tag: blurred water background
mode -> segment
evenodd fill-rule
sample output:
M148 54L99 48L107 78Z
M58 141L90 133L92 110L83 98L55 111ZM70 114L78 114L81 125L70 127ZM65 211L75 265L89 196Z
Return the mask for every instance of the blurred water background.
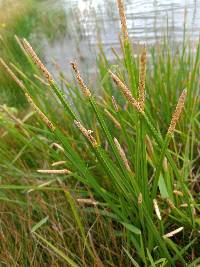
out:
M62 68L67 68L66 71L69 71L67 64L71 59L77 59L89 72L93 72L97 53L98 53L98 43L102 42L106 55L111 61L114 56L110 48L113 47L117 50L119 49L119 42L120 22L116 4L116 0L49 0L43 2L43 7L46 11L46 8L56 11L62 8L65 13L66 32L64 31L62 38L56 38L51 42L44 36L42 39L44 55L50 69L55 67L51 60L52 58L56 60ZM149 46L163 41L163 37L166 36L171 44L183 42L184 26L188 37L189 37L191 42L195 42L199 39L200 23L200 0L125 0L128 29L133 45L146 43Z
M99 49L99 43L103 43L103 48L108 59L113 60L114 56L112 51L112 47L119 51L120 45L119 39L120 27L120 23L116 0L34 0L38 5L39 20L37 17L36 27L33 27L29 38L37 51L40 50L49 69L53 72L57 66L53 63L57 62L65 72L70 75L70 70L69 61L76 59L83 69L89 75L95 71L96 59ZM186 38L190 39L191 44L195 44L199 37L200 27L200 0L125 0L128 30L134 47L138 47L138 44L145 44L149 46L162 43L166 36L169 43L173 48L175 44L181 44L183 40L184 30L185 29ZM0 0L0 8L3 3L7 0Z

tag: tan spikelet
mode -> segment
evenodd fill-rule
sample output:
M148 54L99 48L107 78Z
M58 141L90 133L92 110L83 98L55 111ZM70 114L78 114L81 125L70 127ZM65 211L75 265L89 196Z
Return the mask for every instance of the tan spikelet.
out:
M119 111L119 107L115 98L114 97L113 95L112 98L112 103L115 110L117 113Z
M184 193L178 190L173 190L173 193L177 196L183 197L184 194L182 194Z
M95 206L99 204L100 203L91 199L79 199L81 198L77 199L77 202L83 204L95 205Z
M106 109L105 108L105 112L108 116L113 122L115 126L119 129L121 129L121 125L120 124L114 116Z
M51 167L52 166L53 167L65 164L67 162L65 161L59 161L52 163Z
M30 95L26 92L25 91L25 95L27 99L27 100L32 107L35 111L41 118L46 125L53 131L55 130L55 126L52 123L46 116L37 106L34 102Z
M175 207L174 203L170 200L172 199L167 198L166 200L168 204L171 209L174 209Z
M53 148L54 148L54 147L58 149L62 152L64 152L64 148L60 145L56 143L52 143L50 147Z
M184 203L180 205L180 207L187 208L188 206L188 204L186 203Z
M9 118L11 118L16 125L22 125L23 123L20 119L16 118L12 113L11 111L10 113L10 111L6 105L1 105L0 108L0 110L7 114Z
M18 85L23 91L27 90L25 88L25 86L22 81L17 78L17 77L13 72L4 61L1 57L0 59L0 63L4 68L6 71L11 77Z
M141 205L143 201L143 197L141 191L138 196L138 204Z
M37 188L37 189L33 188L35 189L30 189L26 192L29 193L30 193L36 190L40 188L42 188L48 186L56 180L51 180L49 181L48 181L44 183L38 185Z
M123 38L126 42L128 39L128 33L126 19L124 4L124 1L122 0L117 0L119 12L121 22L122 32Z
M125 153L123 149L116 138L114 138L114 142L118 151L123 162L125 166L128 171L131 171L128 161L128 159L126 157Z
M87 130L80 122L75 120L74 123L79 129L82 133L91 143L94 147L97 147L98 145L96 139L92 136L92 132L91 130Z
M139 78L139 88L138 86L139 94L139 102L142 110L144 110L145 102L145 89L146 73L146 61L147 57L146 54L146 50L145 47L141 55L140 59L140 63Z
M120 80L118 76L113 73L109 69L109 73L111 77L118 87L119 87L126 98L134 107L135 108L140 112L143 113L143 111L140 106L137 100L134 99L128 87Z
M160 221L162 220L160 210L156 199L153 199L154 209L157 216Z
M163 234L163 238L169 238L175 235L180 232L184 229L184 227L180 227L180 228L174 230L164 235Z
M148 153L151 159L152 157L153 159L154 151L153 144L151 140L147 134L146 136L146 144Z
M19 86L24 92L26 98L29 103L32 107L38 114L46 125L53 131L55 130L55 128L48 118L45 115L37 106L34 102L30 95L29 95L25 86L22 81L20 81L8 66L3 60L3 59L0 58L0 62L3 67L4 67L7 72L11 77Z
M168 172L168 161L166 157L164 157L163 162L163 168L165 172Z
M86 97L91 97L91 93L87 86L85 84L80 74L77 64L75 62L71 62L71 65L76 75L77 80L80 87L83 93Z
M23 43L24 48L28 54L32 59L35 64L43 73L46 78L49 82L50 83L54 82L53 81L53 77L52 76L44 65L39 58L29 43L26 39L23 39L22 43Z
M63 170L37 170L38 173L49 174L69 174L72 172L66 169L61 169Z
M21 50L25 53L25 50L23 45L21 41L17 35L14 35L14 37Z
M184 107L184 103L186 98L187 92L186 88L182 93L180 97L179 98L176 108L173 114L171 122L168 130L168 134L172 135L176 127L176 125L179 119L181 114Z

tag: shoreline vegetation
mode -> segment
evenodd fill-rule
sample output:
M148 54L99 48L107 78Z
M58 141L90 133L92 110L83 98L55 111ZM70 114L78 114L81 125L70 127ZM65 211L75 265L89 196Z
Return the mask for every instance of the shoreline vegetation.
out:
M70 62L75 82L69 83L64 70L59 70L59 81L55 80L55 74L50 72L40 58L27 30L18 34L16 22L12 26L11 36L4 35L1 39L4 48L0 54L0 88L1 92L0 119L0 197L1 204L0 223L0 265L5 266L96 266L100 267L115 266L187 266L191 267L200 265L200 210L199 201L200 153L199 133L200 125L199 118L200 112L199 97L200 43L193 49L187 39L183 38L182 47L170 48L166 38L161 45L143 46L136 58L128 33L123 0L117 0L121 26L120 42L121 46L121 53L114 52L116 59L114 63L108 61L101 45L97 61L99 89L92 88L90 82L84 78L77 62ZM25 15L19 25L24 24ZM5 37L12 38L5 42Z
M24 70L26 70L26 74L30 79L33 72L35 73L36 77L40 82L39 85L42 81L37 72L30 63L30 61L24 53L20 43L20 38L27 38L31 40L41 57L43 44L39 43L38 39L42 40L45 39L50 42L60 38L67 29L67 16L61 8L57 8L56 10L52 10L45 8L45 1L29 0L25 1L17 0L13 2L12 0L6 0L1 3L0 18L0 42L1 48L0 53L0 57L5 58L10 65L14 64L15 71L23 76ZM27 103L24 96L20 90L15 90L15 83L6 76L5 76L0 69L0 89L1 97L0 104L6 103L7 105L16 107L20 109L25 107ZM24 69L21 68L22 65Z
M34 26L35 20L34 22L36 8L31 0L23 1L18 0L14 1L7 0L0 3L0 42L1 48L0 53L0 57L8 59L6 60L15 64L20 61L26 69L27 65L24 54L22 53L18 43L18 38L23 36L28 38ZM0 69L0 83L1 99L4 98L0 102L2 103L7 101L7 104L13 106L21 106L25 103L23 95L19 91L14 89L15 87L13 82L3 75L2 71Z

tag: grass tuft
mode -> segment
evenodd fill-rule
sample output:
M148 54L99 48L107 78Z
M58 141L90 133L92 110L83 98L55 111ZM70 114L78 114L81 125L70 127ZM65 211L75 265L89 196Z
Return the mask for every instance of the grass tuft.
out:
M1 218L0 229L1 241L0 248L0 263L9 266L89 266L196 266L200 260L199 243L200 234L199 179L200 172L199 139L199 102L200 42L194 51L184 39L182 49L177 49L173 54L167 41L156 47L146 47L135 57L128 35L123 1L117 0L122 28L122 54L116 54L115 66L107 60L101 46L98 62L98 78L102 91L90 90L83 79L76 63L71 63L80 91L76 83L69 83L64 73L60 71L60 81L55 81L32 47L26 39L16 38L17 44L26 58L29 67L27 72L22 60L8 65L9 60L0 59L1 71L7 73L7 83L14 81L14 90L20 90L24 95L28 106L21 110L5 105L0 105L0 181Z

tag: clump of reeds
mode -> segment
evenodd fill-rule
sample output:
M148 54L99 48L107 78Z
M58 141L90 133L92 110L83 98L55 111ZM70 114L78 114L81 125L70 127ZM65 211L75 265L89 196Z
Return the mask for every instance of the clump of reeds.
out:
M185 162L191 155L180 149L179 143L196 143L195 137L188 139L187 135L181 134L178 145L174 139L173 145L169 147L169 143L183 111L187 90L182 92L173 115L167 134L163 137L163 131L159 129L161 107L158 100L160 98L170 111L169 103L165 98L169 93L162 94L161 85L164 79L165 72L161 72L150 85L152 77L148 76L147 81L152 105L158 112L151 116L151 108L145 106L145 92L147 57L146 48L142 51L139 62L139 70L137 60L130 56L131 49L123 49L125 60L122 73L127 68L129 81L133 78L132 74L139 73L139 83L133 82L128 85L114 73L109 71L110 76L125 97L128 104L133 107L139 116L135 114L134 110L120 108L121 101L113 97L113 89L108 79L104 101L95 99L83 79L76 63L71 63L79 86L83 94L88 100L87 105L74 89L70 100L61 95L61 91L44 65L33 50L28 42L24 39L23 44L26 51L47 79L50 85L61 101L61 105L65 108L66 114L59 124L60 130L48 119L35 103L27 90L26 84L18 78L1 58L0 63L23 91L30 104L46 125L54 132L50 133L39 128L37 122L31 120L35 125L30 130L30 135L35 134L40 137L45 132L45 141L52 149L47 150L43 143L42 138L34 138L38 140L32 144L32 151L37 159L39 150L42 158L52 160L52 169L39 169L37 175L40 179L44 176L56 175L57 179L53 179L39 185L36 189L32 186L27 192L38 190L45 190L44 198L49 190L63 193L71 209L69 232L64 219L63 225L60 221L65 216L59 216L59 226L64 226L65 234L60 233L62 245L58 239L57 244L52 244L45 238L54 240L55 232L50 236L42 237L42 241L52 250L71 266L96 266L107 266L109 258L109 264L114 266L117 262L124 266L133 262L135 266L146 266L162 264L173 266L180 262L185 263L190 256L190 251L186 249L192 246L191 237L196 235L198 226L198 212L195 212L196 204L191 191L186 189L188 185L184 181L182 176L189 176L188 166ZM125 46L128 39L128 35L123 0L117 0L121 19L123 39ZM91 145L80 155L82 143L77 147L77 131L71 126L73 122ZM15 162L22 153L14 150L13 144L9 164L7 158L0 167L6 165L10 176L10 162ZM71 238L72 229L77 232L78 241L70 242L71 253L68 246L66 254L58 249L66 246ZM96 242L91 241L92 253L89 247L88 256L85 252L88 230L90 239L94 233ZM16 135L18 140L22 134L22 147L24 152L24 140L30 145L30 140L19 131ZM190 239L177 235L186 228L191 231ZM54 203L57 213L64 214L63 205L58 205ZM39 218L35 228L45 227L44 219ZM90 125L95 130L96 136L80 122L84 118L85 125ZM26 174L29 158L24 164L22 156L20 164ZM1 190L6 189L14 190L14 184L1 186ZM57 224L58 218L54 215L55 209L50 217L55 220L53 227ZM51 194L49 199L45 199L49 207L54 198ZM106 116L110 118L117 129L107 123ZM41 81L41 85L48 85L43 79L34 75L36 79ZM158 87L160 95L153 93L154 85ZM23 80L27 78L12 65ZM177 225L178 229L168 232L171 226ZM82 208L80 213L80 204L95 206ZM163 70L164 66L155 66L156 71ZM65 181L65 175L71 175L73 179ZM23 187L26 191L29 186L17 186L17 191ZM123 242L126 253L121 253L121 246ZM100 147L99 141L101 137L105 146ZM66 163L69 163L71 171L65 168ZM171 64L167 65L167 72L172 68ZM51 187L51 183L58 183L58 186ZM103 65L102 69L104 74L107 67ZM78 182L74 189L74 178ZM166 121L170 120L170 115L165 117ZM37 202L37 208L44 212ZM177 76L173 76L171 80L177 80ZM5 144L3 144L0 151L4 150ZM97 219L93 225L95 213ZM25 125L27 132L30 125ZM18 156L12 154L13 149ZM157 78L160 86L156 85ZM59 194L59 201L63 195ZM178 182L175 188L174 181ZM72 102L71 107L67 102ZM48 226L45 231L50 231ZM75 115L73 108L77 111ZM176 236L177 238L167 239ZM92 222L92 227L88 229Z

